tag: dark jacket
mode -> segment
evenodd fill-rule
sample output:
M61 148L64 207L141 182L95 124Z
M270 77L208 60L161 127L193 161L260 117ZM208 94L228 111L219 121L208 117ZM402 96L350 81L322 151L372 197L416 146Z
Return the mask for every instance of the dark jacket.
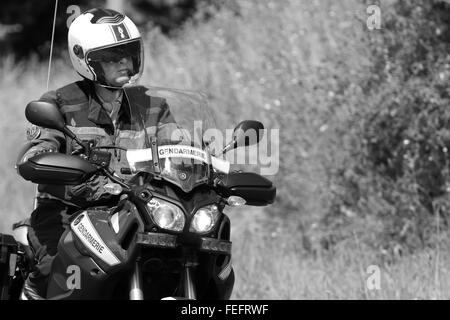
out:
M72 83L57 90L45 93L39 100L55 104L63 115L67 126L84 142L90 141L91 145L108 145L112 144L126 148L143 148L144 126L149 136L154 135L158 127L158 136L164 135L159 131L167 131L167 136L176 127L174 119L165 100L158 97L151 97L145 94L147 88L140 86L130 87L125 89L115 128L96 94L93 83L87 80ZM70 205L75 205L79 206L85 204L86 200L94 199L99 186L106 183L105 179L97 180L78 186L39 185L37 197L58 200ZM52 129L38 128L31 140L30 148L24 154L23 158L45 149L69 154L80 148L76 142L58 131ZM129 168L124 151L112 150L111 167L120 177L127 178L119 172L121 168ZM90 183L90 188L85 187Z

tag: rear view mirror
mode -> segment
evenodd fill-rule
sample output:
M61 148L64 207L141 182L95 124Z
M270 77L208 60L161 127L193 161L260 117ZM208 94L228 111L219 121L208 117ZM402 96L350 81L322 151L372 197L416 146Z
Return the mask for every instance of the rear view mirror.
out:
M75 140L82 146L84 145L82 143L75 135L66 125L63 116L60 112L58 108L53 104L48 102L38 101L31 101L26 107L25 111L25 115L28 121L35 125L46 128L55 129L65 134L71 138Z
M261 139L262 139L262 135L264 127L262 123L258 121L252 120L246 120L239 123L234 129L232 137L232 141L223 149L222 154L230 150L234 149L238 147L249 146L253 145L258 144Z
M53 129L64 132L65 122L62 115L58 109L54 104L46 102L38 101L31 101L27 106L25 110L25 115L28 121L38 126Z

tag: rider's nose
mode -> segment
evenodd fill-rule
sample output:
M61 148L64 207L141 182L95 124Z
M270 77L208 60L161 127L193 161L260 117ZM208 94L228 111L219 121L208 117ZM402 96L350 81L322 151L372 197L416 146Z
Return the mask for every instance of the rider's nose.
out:
M130 60L130 58L128 57L124 57L118 62L121 64L125 64L129 62Z

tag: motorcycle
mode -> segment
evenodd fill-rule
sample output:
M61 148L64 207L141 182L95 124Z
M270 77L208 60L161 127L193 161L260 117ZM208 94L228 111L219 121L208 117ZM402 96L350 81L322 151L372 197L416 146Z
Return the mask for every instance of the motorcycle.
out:
M224 207L245 205L264 206L274 202L276 189L271 181L254 172L230 171L230 163L222 158L228 151L259 143L263 126L259 121L243 121L234 129L230 142L223 148L212 139L205 139L206 130L216 127L205 97L199 93L146 86L146 95L161 97L166 100L178 126L168 138L159 133L167 130L161 124L153 133L144 128L142 134L133 136L134 148L125 148L115 145L91 145L75 134L65 123L63 116L53 104L35 101L28 104L25 113L28 121L37 126L57 130L74 140L81 150L78 154L44 153L35 156L17 167L21 176L35 184L78 185L97 175L108 177L110 182L104 188L115 200L107 205L91 206L81 209L70 217L70 225L63 234L58 245L58 252L53 261L46 297L30 297L26 298L69 299L230 299L234 284L234 272L232 266L232 243L230 239L231 226L229 217L224 213ZM23 235L0 235L0 299L19 299L23 292L23 283L34 265L33 252ZM112 152L124 152L128 166L115 173L110 166ZM255 139L249 139L249 132L255 133Z

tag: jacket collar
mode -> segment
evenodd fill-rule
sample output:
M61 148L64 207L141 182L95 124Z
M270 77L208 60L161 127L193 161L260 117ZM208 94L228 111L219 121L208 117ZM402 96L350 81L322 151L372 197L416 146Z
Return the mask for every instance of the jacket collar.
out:
M95 91L93 82L89 81L88 86L87 94L89 101L89 110L88 119L94 123L103 127L112 133L114 133L114 126L111 119L103 107L101 102ZM123 122L130 122L131 118L129 104L127 100L125 93L122 99L122 103L118 115L118 123Z

